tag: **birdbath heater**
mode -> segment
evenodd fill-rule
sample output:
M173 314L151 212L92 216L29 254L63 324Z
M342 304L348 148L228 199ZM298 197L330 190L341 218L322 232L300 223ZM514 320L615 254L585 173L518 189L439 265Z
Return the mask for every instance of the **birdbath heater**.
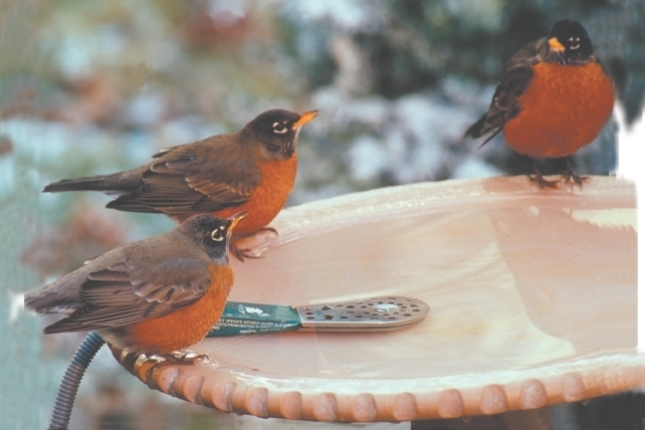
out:
M379 296L406 296L429 304L430 314L420 322L394 331L367 333L329 333L313 331L208 338L191 348L195 352L211 358L191 366L167 365L148 372L153 363L134 352L112 351L127 369L155 389L182 399L229 412L297 420L355 422L396 421L448 418L535 409L627 390L645 384L645 357L637 353L637 249L635 188L631 183L610 177L593 177L583 186L541 190L522 177L425 183L374 190L306 204L284 210L272 224L280 233L257 236L244 245L256 248L263 258L242 263L232 260L237 278L229 299L233 301L297 306L362 300Z

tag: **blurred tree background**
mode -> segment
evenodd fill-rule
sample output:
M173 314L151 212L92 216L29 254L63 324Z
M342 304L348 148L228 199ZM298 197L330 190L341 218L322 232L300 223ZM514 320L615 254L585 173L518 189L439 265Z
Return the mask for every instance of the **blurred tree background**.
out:
M169 230L174 225L162 216L121 213L101 208L110 198L96 193L40 194L43 185L59 179L114 172L143 164L160 148L190 142L213 134L236 131L262 111L276 107L300 111L319 108L320 116L305 128L300 138L298 180L289 205L346 193L412 182L526 173L531 169L527 159L512 152L500 136L478 151L478 142L461 140L461 135L487 108L505 62L521 46L546 34L551 24L564 16L584 23L600 58L616 82L620 102L630 123L641 118L645 85L645 3L641 0L380 0L291 1L287 0L152 0L99 2L88 0L1 0L0 11L0 212L3 216L1 252L3 288L11 297L77 268L85 259L125 242ZM104 350L90 369L89 379L75 413L73 428L143 429L148 428L205 428L214 414L163 397L132 380ZM44 411L28 417L42 428L64 367L81 338L76 335L50 337L23 351L27 339L37 339L42 322L23 314L4 318L6 343L16 356L29 356L16 372L7 370L2 379L29 376L27 385L17 389L29 393L11 400ZM607 174L615 168L617 122L611 121L596 142L577 153L575 160L579 173ZM564 166L551 160L542 166L548 173ZM7 406L19 422L27 415ZM7 300L2 309L9 315L13 305ZM140 411L155 417L147 424Z

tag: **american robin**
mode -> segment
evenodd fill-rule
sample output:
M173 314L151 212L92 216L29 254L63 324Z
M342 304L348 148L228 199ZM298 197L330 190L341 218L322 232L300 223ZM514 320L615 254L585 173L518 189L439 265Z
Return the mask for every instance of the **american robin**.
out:
M248 214L241 212L225 220L207 214L193 216L168 233L141 240L109 251L89 261L85 265L54 282L27 294L24 300L25 306L42 314L65 312L68 316L45 328L45 334L53 333L96 330L106 342L119 348L133 348L139 352L175 357L177 352L203 339L220 317L233 282L233 273L228 260L229 245L233 228Z
M302 126L317 116L317 110L299 114L284 110L269 110L259 115L237 133L212 136L203 140L166 149L154 155L152 161L135 169L108 175L60 181L46 186L44 192L92 190L121 195L105 207L126 211L165 214L180 222L195 214L208 213L224 218L240 211L247 211L249 215L236 231L233 240L253 234L265 228L281 210L294 186L297 167L296 145L299 132ZM250 256L232 244L231 249L240 260Z
M477 137L491 134L482 144L486 143L502 131L509 146L519 153L535 158L544 157L555 158L566 157L567 169L563 174L564 182L573 181L581 186L584 179L573 172L570 156L578 150L592 142L612 115L614 100L613 84L595 55L591 41L584 27L576 21L566 19L556 22L551 28L547 37L529 44L512 56L507 62L501 82L497 87L488 111L464 133L464 137ZM558 181L546 181L534 163L534 178L540 186L558 187Z

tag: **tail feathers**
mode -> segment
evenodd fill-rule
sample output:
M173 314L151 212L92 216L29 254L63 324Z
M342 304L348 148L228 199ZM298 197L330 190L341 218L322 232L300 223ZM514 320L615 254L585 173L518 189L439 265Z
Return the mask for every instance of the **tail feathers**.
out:
M68 332L85 331L89 331L95 329L95 327L84 326L80 323L69 318L63 318L55 323L48 326L43 330L45 334L50 334Z
M76 302L61 300L61 298L50 294L32 294L25 295L24 300L24 304L26 308L33 310L40 314L49 314L58 313L71 314L78 307L78 303ZM37 291L33 293L38 293Z
M46 186L42 192L87 191L124 192L129 190L131 185L124 181L123 180L123 176L119 173L116 174L74 179L67 179L52 183Z
M93 327L88 327L78 321L76 317L79 313L83 314L83 306L77 302L65 300L55 297L51 294L41 295L43 294L27 294L24 299L25 307L34 310L40 314L64 314L68 316L44 328L44 334L57 333L75 331L88 331L93 329Z
M469 127L465 132L462 138L470 137L475 139L482 136L484 127L486 123L487 117L485 113L480 119Z
M500 133L503 129L503 122L501 125L493 124L489 123L489 119L487 114L484 114L478 121L473 124L467 129L462 137L462 139L470 137L474 139L481 137L487 134L490 134L485 141L478 146L479 149L491 140Z
M80 298L77 293L61 293L50 288L45 287L25 294L24 299L25 307L41 314L70 314L76 310L81 303Z
M100 315L102 310L95 306L87 304L83 304L76 309L72 314L48 326L44 330L45 334L82 331L99 330L113 327L109 320L105 318L95 317L97 310ZM109 314L114 311L113 309L103 308Z

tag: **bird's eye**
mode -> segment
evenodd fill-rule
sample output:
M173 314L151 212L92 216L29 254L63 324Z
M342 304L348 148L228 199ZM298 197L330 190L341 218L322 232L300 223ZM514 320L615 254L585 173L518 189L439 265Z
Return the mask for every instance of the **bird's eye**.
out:
M571 50L575 50L579 48L580 46L580 38L575 37L577 38L570 37L568 40L570 43L570 48Z
M214 230L211 234L211 236L212 240L216 241L220 241L224 240L224 233L223 235L224 226L220 226L219 228Z
M288 130L288 129L284 123L278 122L274 122L272 126L273 132L277 134L285 134Z

